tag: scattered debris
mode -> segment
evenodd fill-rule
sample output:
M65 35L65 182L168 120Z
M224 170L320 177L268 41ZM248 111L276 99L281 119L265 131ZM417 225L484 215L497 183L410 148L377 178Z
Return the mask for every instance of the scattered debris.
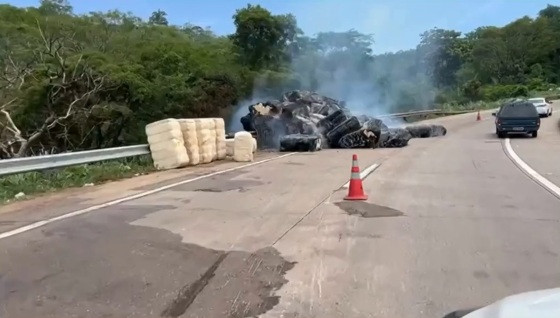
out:
M245 131L256 132L257 145L261 149L279 149L283 151L315 151L327 146L333 148L366 148L389 147L405 147L411 138L421 138L443 136L447 133L445 127L438 125L417 125L401 128L390 128L380 119L364 115L353 116L343 101L339 101L313 92L295 90L284 94L280 100L272 100L248 106L249 113L240 119Z
M402 128L389 128L386 130L382 130L380 138L379 147L386 148L398 148L407 146L408 142L412 137L412 135L406 129Z
M87 183L82 186L84 187L90 187L94 186L94 183ZM134 174L137 175L139 174Z
M446 128L441 125L435 125L431 124L433 125L416 125L405 127L412 136L412 138L424 138L442 136L446 135L447 131Z
M282 136L280 139L280 151L309 151L307 152L317 151L321 149L321 138L317 135L292 134L290 135Z
M15 199L19 199L25 197L25 193L24 192L21 192L17 193L14 197Z

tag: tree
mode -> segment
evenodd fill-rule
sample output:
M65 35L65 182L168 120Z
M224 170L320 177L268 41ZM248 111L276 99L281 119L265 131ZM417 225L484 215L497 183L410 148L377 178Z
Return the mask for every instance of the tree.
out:
M264 67L277 68L285 61L289 58L287 50L288 46L296 41L296 35L301 32L297 27L296 21L294 15L272 15L270 12L259 5L247 5L247 7L237 10L233 17L236 28L236 32L230 37L238 50L241 62L249 66L254 69L259 69Z
M67 0L40 0L40 4L39 9L40 12L46 15L54 15L71 14L73 9Z
M560 83L560 6L556 6L548 5L547 7L539 12L539 19L546 19L550 26L550 30L555 34L553 35L555 47L549 55L550 61L545 67L548 79L550 81Z
M108 88L104 77L89 67L74 43L74 39L62 34L46 34L38 23L37 28L42 41L41 46L33 48L33 60L24 65L15 63L10 52L5 52L3 64L10 67L4 68L0 78L0 86L5 94L14 97L9 101L4 103L0 108L0 115L4 118L0 124L0 147L1 157L25 157L35 145L47 134L55 134L66 148L84 135L80 133L96 105L100 105L102 92ZM52 143L53 148L59 146Z
M373 61L372 49L373 41L372 35L359 33L355 30L350 30L345 32L323 32L318 34L313 40L318 51L322 56L323 63L322 67L329 72L331 77L334 77L336 72L340 72L342 68L361 78L368 78L370 70L369 64Z
M345 32L320 32L315 39L316 47L325 53L340 52L352 52L359 55L371 57L372 55L373 36L369 34L362 34L353 29Z
M555 49L555 37L547 21L542 19L534 20L528 17L523 17L501 28L491 27L476 30L476 38L473 48L473 65L480 76L480 80L486 83L507 84L524 83L530 78L533 65L537 63L550 65L551 54Z
M547 7L539 12L539 17L543 17L551 19L560 19L560 6L554 6L549 4Z
M168 21L166 17L167 15L166 11L158 10L152 13L148 21L150 23L148 24L159 25L163 25L167 26L168 25Z
M465 58L469 53L468 44L460 38L461 33L453 30L447 30L435 28L421 34L421 40L418 46L418 50L421 57L421 62L428 74L433 80L435 85L439 87L446 87L453 86L457 83L456 73L461 67Z

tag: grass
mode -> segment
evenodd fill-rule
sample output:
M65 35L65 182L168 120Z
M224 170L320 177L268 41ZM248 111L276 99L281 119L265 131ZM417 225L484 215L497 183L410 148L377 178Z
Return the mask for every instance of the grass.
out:
M436 108L441 108L439 109L450 111L473 110L473 111L480 110L494 109L497 108L508 100L512 100L514 98L509 98L496 101L478 101L461 104L452 102L436 106ZM555 100L560 99L560 90L552 90L550 91L531 91L528 97L520 97L520 98L543 97L547 98L551 100Z
M560 90L554 89L555 90L543 91L533 91L529 93L529 97L543 97L548 98L552 100L556 100L560 99Z
M31 172L12 175L0 178L0 204L15 200L15 195L21 192L25 194L24 198L37 194L51 192L61 189L75 187L81 187L87 184L98 184L109 181L132 177L136 175L150 172L155 170L150 155L131 158L101 162L64 168L38 172Z
M471 110L484 110L498 108L501 103L503 103L503 101L495 101L491 102L481 101L477 101L475 102L471 102L464 104L449 103L441 105L441 109L450 111Z

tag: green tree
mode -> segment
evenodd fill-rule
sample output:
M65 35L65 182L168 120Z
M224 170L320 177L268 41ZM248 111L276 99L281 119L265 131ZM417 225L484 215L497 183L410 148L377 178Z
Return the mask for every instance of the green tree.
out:
M43 14L49 15L58 14L58 15L63 14L71 14L73 9L72 7L67 0L40 0L40 2L39 11Z
M421 63L428 74L432 79L436 86L441 87L445 87L454 86L457 82L456 73L461 67L465 60L465 56L469 54L469 47L467 42L460 38L461 33L453 30L447 30L435 28L421 34L421 40L417 49L420 55Z
M167 15L166 11L158 10L156 11L154 11L149 18L148 22L149 24L158 25L163 25L167 26L168 25L168 21L166 17Z
M547 7L539 12L539 19L546 20L548 23L552 33L554 47L550 55L550 63L546 63L544 67L548 80L552 82L560 83L560 6L547 5Z
M236 28L236 32L230 37L238 50L240 61L254 69L260 69L266 67L273 68L277 68L284 62L288 60L289 56L287 48L296 41L296 36L300 31L297 27L296 21L294 15L272 15L270 12L259 5L247 5L247 7L237 10L233 17Z
M544 64L550 64L550 57L554 49L554 35L547 20L541 19L534 20L528 17L523 17L501 28L485 28L477 30L476 38L473 49L473 64L483 82L488 83L513 84L526 82L530 77L532 66L537 63Z

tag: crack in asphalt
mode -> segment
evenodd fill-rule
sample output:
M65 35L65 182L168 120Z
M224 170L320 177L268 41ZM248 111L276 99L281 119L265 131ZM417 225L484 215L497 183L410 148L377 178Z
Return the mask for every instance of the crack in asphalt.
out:
M185 285L179 292L177 296L167 307L161 314L162 317L177 317L185 313L186 311L198 295L208 284L215 274L215 272L219 266L221 264L228 254L227 252L221 254L218 258L197 281L191 284Z

